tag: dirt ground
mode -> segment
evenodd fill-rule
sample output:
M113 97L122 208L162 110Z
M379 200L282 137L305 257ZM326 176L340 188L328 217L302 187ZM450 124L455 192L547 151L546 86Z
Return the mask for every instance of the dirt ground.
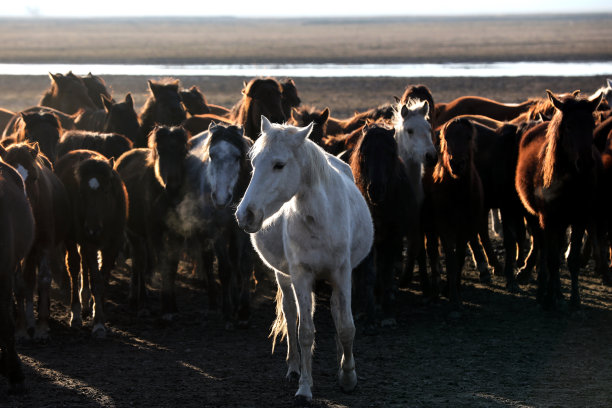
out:
M365 336L358 320L354 349L359 383L353 394L342 393L335 378L337 368L333 325L329 308L329 294L324 288L318 293L316 317L316 347L313 363L313 407L612 407L612 346L612 289L602 286L590 263L580 278L583 307L571 313L563 303L557 312L544 312L535 302L535 283L524 286L521 293L511 294L504 289L504 279L495 276L490 286L480 284L472 264L466 263L462 295L464 302L460 315L451 314L446 297L432 303L424 300L416 284L398 293L397 326L380 329L377 335ZM269 328L273 320L275 288L270 282L262 282L253 293L253 315L249 329L226 330L220 313L208 310L208 297L200 282L184 271L178 275L177 296L180 314L177 320L168 324L159 317L159 283L155 279L150 286L153 315L142 319L126 306L129 272L121 267L113 272L107 304L109 334L105 340L91 339L89 326L78 330L69 328L69 310L56 287L53 294L50 338L46 343L26 342L18 344L29 392L21 396L7 396L7 382L0 378L0 407L292 407L297 384L285 381L285 344L280 344L272 356ZM480 95L506 102L519 102L529 97L544 96L547 88L559 93L579 89L590 94L605 83L605 77L564 78L296 78L296 85L304 104L331 108L334 116L342 117L392 100L409 84L424 83L432 90L435 100L443 103L464 94ZM0 107L17 111L36 104L49 83L48 77L0 76ZM239 99L243 78L181 77L182 86L199 85L210 102L229 106ZM118 100L131 91L139 107L147 94L146 77L104 77ZM565 267L562 272L563 293L569 297L569 275ZM608 39L594 54L609 56ZM0 48L0 56L12 55L10 47Z

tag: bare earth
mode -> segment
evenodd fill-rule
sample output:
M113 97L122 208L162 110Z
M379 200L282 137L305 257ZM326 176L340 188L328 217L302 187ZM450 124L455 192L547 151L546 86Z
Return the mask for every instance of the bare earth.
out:
M464 271L463 308L459 317L451 318L445 297L436 303L424 302L416 285L399 293L397 327L380 329L378 336L364 336L358 320L355 350L359 384L352 394L341 393L335 378L337 366L328 292L323 288L318 295L316 349L313 364L315 407L612 407L612 370L608 367L612 357L612 289L602 286L590 263L580 278L583 308L571 313L563 304L557 312L544 312L535 303L535 283L526 286L521 294L506 293L503 278L494 277L492 286L482 286L470 262ZM29 393L23 396L6 396L7 383L0 379L0 407L152 407L290 407L298 384L285 382L284 343L272 354L268 331L274 317L274 285L263 281L254 292L252 321L249 329L226 331L220 314L208 310L208 298L199 281L183 270L179 275L177 297L181 313L178 320L168 325L158 317L158 280L151 282L153 316L140 320L126 305L129 272L117 267L110 284L108 307L110 334L106 340L92 340L87 327L77 331L68 327L69 310L55 287L52 308L51 339L45 344L25 342L17 346L24 366ZM559 93L579 89L590 94L604 84L605 77L557 78L523 77L519 78L296 78L296 85L304 104L331 108L334 115L341 117L393 100L408 84L423 83L431 89L436 101L443 102L468 93L511 103L545 95L545 88ZM553 31L537 28L533 20L497 21L499 37L484 31L478 40L474 27L495 27L494 23L461 20L447 24L466 28L449 41L452 50L465 50L468 59L498 60L507 54L508 59L522 59L537 45L562 58L610 60L610 19L603 18L552 20L559 35L567 35L567 27L577 27L576 43L554 41ZM36 104L49 83L48 77L0 76L0 107L17 111ZM183 86L199 85L211 103L229 106L239 99L243 78L180 77ZM4 61L50 61L46 51L37 54L32 32L20 40L15 32L0 23L0 38L16 38L28 45L28 53L6 43L0 45L0 58ZM132 91L139 107L147 96L147 77L104 77L117 99ZM134 59L191 61L186 56L200 52L185 45L178 57L172 57L162 41L160 48L134 49ZM290 60L319 60L334 53L306 47L292 52ZM178 41L203 24L163 26L169 34L167 41ZM382 60L395 60L394 42L380 33L378 52ZM98 56L75 57L75 47L54 52L56 61L89 62ZM521 33L512 47L510 34L513 23L515 32L524 33L528 28L551 40L547 43L531 41ZM40 23L39 30L58 36L64 30L73 34L65 24ZM379 22L352 23L361 34L380 32ZM359 63L373 58L374 51L361 55L344 36L348 51ZM251 62L249 51L234 43L241 62ZM108 46L126 43L122 36L106 35ZM141 22L133 37L142 40L148 26ZM569 275L563 270L563 292L569 295ZM109 27L90 26L92 33L113 32ZM348 25L339 23L331 28L342 34ZM264 60L277 58L275 51L257 58ZM314 39L319 28L302 31ZM462 40L467 44L483 44L482 48L456 45ZM439 61L423 51L422 60ZM274 50L282 48L278 40L269 46ZM389 25L398 31L404 20ZM258 29L251 32L264 37L270 35Z

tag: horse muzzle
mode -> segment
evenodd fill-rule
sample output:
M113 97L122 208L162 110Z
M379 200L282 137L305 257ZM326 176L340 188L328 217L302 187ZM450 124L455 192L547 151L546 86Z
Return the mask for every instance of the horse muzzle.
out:
M236 217L239 227L248 233L255 233L261 229L263 222L263 211L255 209L250 206L242 207L240 205L236 213Z

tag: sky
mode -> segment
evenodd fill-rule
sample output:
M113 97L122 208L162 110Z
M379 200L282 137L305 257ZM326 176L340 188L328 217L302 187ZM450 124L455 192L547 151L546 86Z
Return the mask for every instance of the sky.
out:
M75 1L61 0L35 0L5 1L0 9L0 17L84 17L189 16L273 17L380 16L458 15L487 14L557 13L585 13L612 12L612 1L608 0L522 0L506 1L484 0L386 0L379 2L364 1L286 0L156 0L139 1L127 0ZM379 4L382 6L374 9L373 5Z

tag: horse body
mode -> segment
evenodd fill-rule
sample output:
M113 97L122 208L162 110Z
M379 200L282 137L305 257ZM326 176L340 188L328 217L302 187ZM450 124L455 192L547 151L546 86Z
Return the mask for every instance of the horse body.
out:
M77 129L94 131L105 133L115 133L123 135L129 139L133 143L138 139L140 132L140 125L138 120L138 116L135 111L132 96L128 93L123 102L115 102L102 96L103 108L91 111L81 111L75 119L75 125Z
M534 238L534 244L540 249L540 268L538 276L538 300L546 307L553 307L560 292L559 269L564 237L567 227L571 225L571 248L568 260L572 283L571 304L576 307L580 304L578 277L580 265L580 244L586 228L593 237L594 250L598 269L603 268L600 231L595 228L594 221L601 210L597 205L598 201L597 187L601 170L601 159L593 143L594 118L593 113L600 101L601 97L593 101L578 98L573 93L559 99L547 91L556 112L551 122L545 122L533 128L524 135L521 141L515 182L521 201L530 215L528 219Z
M35 238L32 247L25 260L23 275L25 287L19 287L16 291L16 297L18 301L18 311L17 322L20 333L27 328L28 334L38 338L47 337L49 328L48 324L50 303L49 294L52 276L63 276L60 253L62 244L68 229L70 219L69 210L69 202L65 188L57 176L53 173L50 163L40 152L37 144L18 143L12 145L7 148L4 160L15 168L23 177L29 202L31 206L35 221ZM35 322L33 305L34 289L38 285L38 323Z
M82 326L81 311L89 311L89 286L93 295L93 321L92 334L102 338L106 332L105 326L104 303L105 288L117 255L123 244L124 232L126 224L128 200L126 189L118 174L113 168L113 163L101 154L88 150L76 150L68 153L56 162L55 171L67 190L70 201L72 213L71 227L66 238L67 264L72 284L71 309L71 327L78 327ZM101 252L101 267L98 266L98 251ZM79 273L82 274L81 287L79 292Z
M100 133L91 131L71 130L63 133L57 146L57 156L61 158L70 151L82 149L91 150L101 154L108 158L118 158L124 153L132 149L133 145L131 141L126 137L120 134L114 133Z
M24 377L15 347L15 326L13 314L13 279L20 266L21 260L25 258L29 252L34 239L34 220L31 207L26 195L24 183L18 172L12 167L0 160L0 223L1 227L0 232L0 257L1 261L0 266L0 347L1 351L0 366L0 374L6 376L9 382L11 392L20 392L24 390ZM0 156L5 156L5 151L0 146Z
M340 361L339 378L341 387L346 391L353 390L357 381L352 348L355 331L351 309L351 271L366 257L372 245L373 227L367 204L354 183L349 167L338 159L326 153L306 138L312 129L312 124L305 128L272 124L262 116L262 136L255 144L250 152L254 169L251 181L236 213L239 225L251 235L252 242L263 261L275 270L279 291L277 295L277 319L273 329L274 336L286 332L288 347L288 377L300 373L299 388L295 397L311 399L312 375L311 367L314 338L313 314L314 310L312 291L315 279L326 279L331 283L333 290L331 301L333 315L336 326ZM297 349L298 335L301 353Z

